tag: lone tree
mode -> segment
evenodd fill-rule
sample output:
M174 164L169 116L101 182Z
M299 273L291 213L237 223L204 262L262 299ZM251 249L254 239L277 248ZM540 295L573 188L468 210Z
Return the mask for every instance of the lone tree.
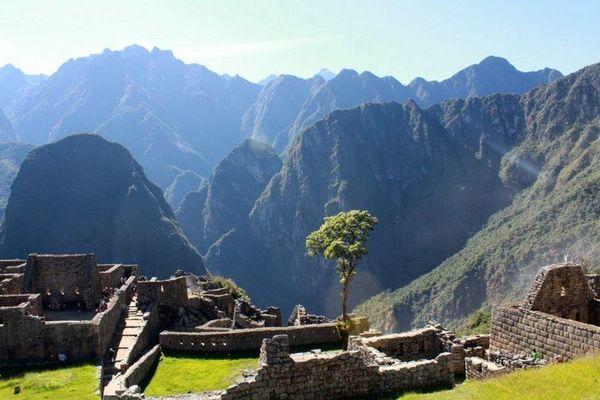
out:
M310 256L319 255L329 260L336 260L336 271L339 276L342 287L342 335L344 342L344 347L346 350L350 326L350 322L348 318L347 306L349 294L349 287L355 275L358 263L368 252L366 245L371 232L378 222L377 218L371 215L368 211L360 210L352 210L347 212L341 212L336 215L324 218L324 221L320 228L307 236L306 247Z

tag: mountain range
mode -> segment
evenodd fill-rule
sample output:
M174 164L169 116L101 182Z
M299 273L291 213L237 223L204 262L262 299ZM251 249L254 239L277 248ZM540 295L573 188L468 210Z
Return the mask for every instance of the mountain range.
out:
M164 190L173 184L178 175L191 172L207 179L217 163L246 138L261 140L273 146L278 153L283 152L295 135L335 109L354 107L366 102L405 101L411 97L423 107L445 98L481 95L500 92L519 93L560 76L558 71L547 69L534 72L519 72L503 58L490 57L441 82L418 79L406 86L391 77L378 77L368 71L360 74L352 70L342 70L337 76L324 70L309 80L282 74L264 86L252 83L238 76L220 75L200 65L183 63L170 52L155 48L150 51L135 45L120 51L106 50L102 53L67 61L51 76L28 76L10 65L0 69L0 105L11 124L9 128L0 116L0 139L14 140L39 145L58 140L68 135L83 132L95 133L125 146L143 166L148 176Z
M394 78L344 68L337 74L320 73L307 79L281 74L258 86L238 76L220 75L196 64L185 64L168 51L131 47L67 61L51 77L29 77L12 67L0 74L0 86L9 89L0 100L0 141L32 143L25 148L6 144L6 169L0 189L8 197L8 186L25 158L13 186L0 238L0 255L20 257L28 251L96 251L102 260L147 263L149 274L164 275L179 266L199 273L207 270L232 278L245 287L257 305L277 304L286 309L301 302L316 312L334 315L339 311L338 282L330 265L305 255L304 238L329 214L354 208L367 209L380 219L352 292L357 312L369 315L375 327L387 330L403 329L431 317L444 321L462 320L471 312L498 301L505 293L518 297L538 265L558 258L579 256L600 259L593 247L599 238L597 193L598 64L565 77L552 68L522 73L503 58L489 57L440 82L417 78L405 86ZM79 155L97 148L99 155L87 159ZM98 135L69 135L87 131Z
M363 263L353 289L355 303L375 293L411 284L399 291L383 294L357 309L372 318L376 327L398 330L432 317L445 321L463 318L487 302L499 299L505 292L521 293L533 271L547 262L563 260L563 253L584 255L598 261L599 222L597 137L600 112L600 65L595 65L520 95L506 94L451 100L423 109L416 102L373 104L333 112L295 137L280 172L274 175L246 218L209 248L206 258L207 267L241 281L259 303L277 303L287 306L303 301L320 312L337 312L338 286L331 267L305 256L304 237L320 225L322 217L343 210L358 208L372 211L381 221L373 235L369 255Z

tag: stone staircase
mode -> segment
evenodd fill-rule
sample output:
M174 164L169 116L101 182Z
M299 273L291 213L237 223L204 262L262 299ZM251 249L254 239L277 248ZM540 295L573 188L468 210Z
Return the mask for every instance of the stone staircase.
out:
M105 388L115 375L120 372L124 372L128 367L127 362L134 345L146 323L143 317L143 313L137 308L137 297L134 295L127 309L123 312L110 344L109 348L114 350L114 352L108 351L103 360L103 367L102 386Z

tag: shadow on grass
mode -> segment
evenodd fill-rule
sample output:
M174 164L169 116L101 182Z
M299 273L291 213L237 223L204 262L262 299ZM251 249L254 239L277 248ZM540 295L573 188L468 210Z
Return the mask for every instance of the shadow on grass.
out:
M30 365L8 366L0 367L0 380L3 380L19 378L23 378L26 373L39 372L54 371L63 369L76 368L86 366L94 366L97 364L92 360L79 360L74 362L64 363L59 363L59 362L35 364Z

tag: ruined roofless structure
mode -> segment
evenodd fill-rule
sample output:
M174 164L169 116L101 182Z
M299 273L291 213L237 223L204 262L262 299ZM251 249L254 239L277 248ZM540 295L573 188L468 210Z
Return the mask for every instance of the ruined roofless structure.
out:
M105 352L119 317L123 301L135 278L138 267L134 265L112 264L97 264L94 254L58 255L42 255L32 254L25 260L0 260L0 363L55 360L61 355L69 359L78 358L101 357Z
M466 358L465 364L467 378L485 378L497 376L516 369L536 367L557 360L568 360L600 350L600 275L587 275L581 265L570 263L549 265L540 269L532 282L523 302L516 305L504 305L493 308L489 350ZM538 361L530 357L534 350L542 358Z

